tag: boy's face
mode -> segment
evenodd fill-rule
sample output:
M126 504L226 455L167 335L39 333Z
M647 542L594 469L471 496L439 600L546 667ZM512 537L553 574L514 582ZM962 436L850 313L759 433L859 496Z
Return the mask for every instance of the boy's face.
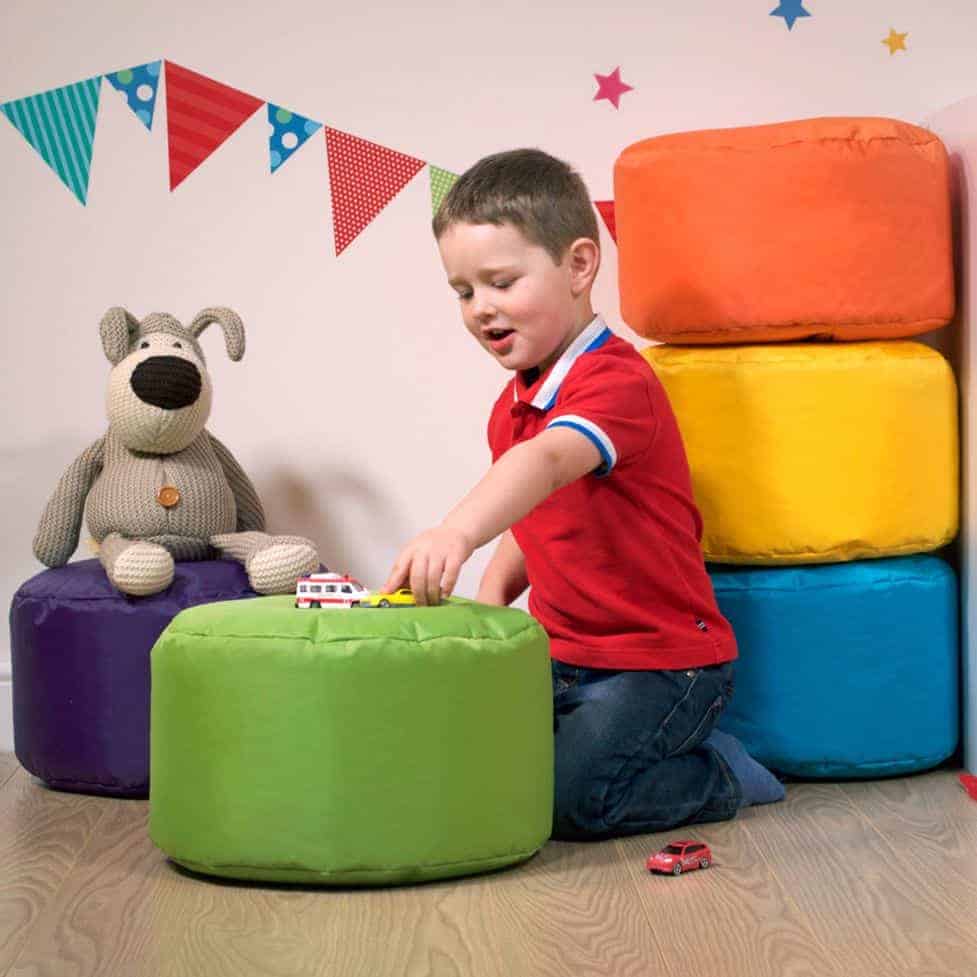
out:
M546 369L557 359L572 339L579 314L579 293L575 296L567 256L559 266L545 249L528 241L514 225L457 223L449 225L437 243L450 284L458 294L465 324L468 330L499 363L509 370Z

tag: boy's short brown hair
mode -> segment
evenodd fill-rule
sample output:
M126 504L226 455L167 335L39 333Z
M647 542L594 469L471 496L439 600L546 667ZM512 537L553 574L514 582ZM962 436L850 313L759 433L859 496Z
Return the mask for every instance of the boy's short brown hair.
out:
M526 148L502 152L484 157L459 177L443 200L432 222L432 229L437 240L454 223L512 224L531 242L544 248L558 265L571 242L583 236L599 244L599 231L590 196L583 179L566 163L540 150Z

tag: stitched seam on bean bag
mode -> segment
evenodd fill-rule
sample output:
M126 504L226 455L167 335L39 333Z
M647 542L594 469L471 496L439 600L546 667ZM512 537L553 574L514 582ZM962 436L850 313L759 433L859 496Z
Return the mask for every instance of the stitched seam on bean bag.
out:
M37 602L55 600L62 604L69 604L73 602L79 602L83 603L92 602L135 603L145 601L146 597L119 595L78 596L64 597L54 593L46 595L23 595L18 593L14 597L20 602L32 601ZM250 598L252 594L229 593L225 594L217 593L199 595L199 603L211 603ZM155 597L160 595L149 595Z
M847 550L843 545L819 551L765 549L762 554L728 550L715 550L708 546L703 547L707 563L731 563L735 565L757 565L757 559L768 556L779 556L790 557L799 563L814 562L816 558L831 562L837 562L834 558L841 552L854 554L901 555L911 555L920 553L920 545L925 544L927 552L937 549L957 538L955 532L943 535L935 542L928 539L912 540L899 546L883 547L865 546L858 550ZM736 564L733 557L741 557L746 564ZM855 555L853 559L860 559L861 555Z
M331 636L323 638L313 636L272 632L262 633L209 633L177 629L168 630L168 637L190 637L223 641L242 639L256 639L263 640L276 639L299 640L317 644L360 642L397 642L411 645L428 643L433 641L458 640L465 641L506 643L536 629L530 626L508 636L500 638L491 636L439 635L423 638L407 638L379 633L374 635L356 636Z
M947 362L940 353L920 343L901 340L867 340L850 342L803 343L774 351L765 346L763 354L752 355L741 345L728 356L720 356L715 352L718 347L725 348L736 344L715 344L708 346L689 344L680 348L682 353L693 352L696 356L690 361L682 358L681 353L673 358L654 359L654 364L675 369L675 364L688 364L686 369L691 370L703 365L725 367L744 364L775 367L790 365L809 366L813 369L825 369L829 366L841 365L847 370L853 369L853 364L875 363L886 364L909 361L938 364ZM659 343L640 348L639 353L667 346L670 351L676 350L676 343ZM823 349L829 352L842 354L835 359L809 354L810 349ZM901 348L897 351L883 350L879 344L884 343L888 346L898 342Z
M324 877L340 877L344 875L376 875L405 870L448 868L467 865L474 865L531 855L540 849L533 848L502 853L498 855L447 862L426 862L398 865L380 868L353 868L334 870L320 870L312 868L299 868L271 863L265 864L211 863L174 855L168 855L175 860L216 869L258 870L300 874L314 874Z
M838 321L824 322L781 320L770 322L742 324L730 324L726 322L707 323L696 329L684 329L667 333L670 337L699 336L704 332L718 331L729 333L772 328L803 330L807 329L828 332L856 325L884 326L890 324L906 325L923 331L942 327L951 321L951 317L934 317L922 319L905 319L888 316L884 318L847 318ZM860 340L838 341L840 346L843 342L856 342Z
M93 780L83 780L75 778L57 777L48 777L33 772L24 767L26 771L46 784L54 786L61 785L72 785L109 788L116 790L136 790L145 791L147 784L146 780L135 781L130 784L117 781L113 782L105 782Z
M755 154L802 145L817 145L843 143L865 145L877 142L894 142L911 148L930 147L941 142L937 136L915 140L896 135L860 137L856 135L793 139L785 142L771 143L758 142L748 145L733 142L713 145L707 145L696 142L687 143L662 141L656 146L653 139L643 146L639 143L631 151L623 150L621 156L621 164L630 165L634 156L646 157L641 162L647 162L647 156L667 156L736 152L744 154Z

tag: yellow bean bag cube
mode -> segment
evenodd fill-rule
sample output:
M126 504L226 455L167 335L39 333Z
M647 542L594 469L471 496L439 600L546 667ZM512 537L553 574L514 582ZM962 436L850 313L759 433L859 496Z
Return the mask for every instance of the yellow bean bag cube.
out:
M845 344L819 343L707 347L651 346L642 351L666 389L685 441L697 503L704 519L703 550L708 562L766 565L835 562L931 551L954 539L958 525L958 441L956 388L951 368L937 351L909 340Z

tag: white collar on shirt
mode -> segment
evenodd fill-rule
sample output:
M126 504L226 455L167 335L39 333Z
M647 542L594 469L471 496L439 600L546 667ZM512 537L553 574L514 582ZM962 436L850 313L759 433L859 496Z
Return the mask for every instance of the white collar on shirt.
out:
M554 364L545 380L531 401L531 406L544 411L549 410L554 404L561 385L577 359L583 354L604 344L613 334L598 313L594 318L573 341ZM519 400L519 383L517 378L513 386L515 400Z

